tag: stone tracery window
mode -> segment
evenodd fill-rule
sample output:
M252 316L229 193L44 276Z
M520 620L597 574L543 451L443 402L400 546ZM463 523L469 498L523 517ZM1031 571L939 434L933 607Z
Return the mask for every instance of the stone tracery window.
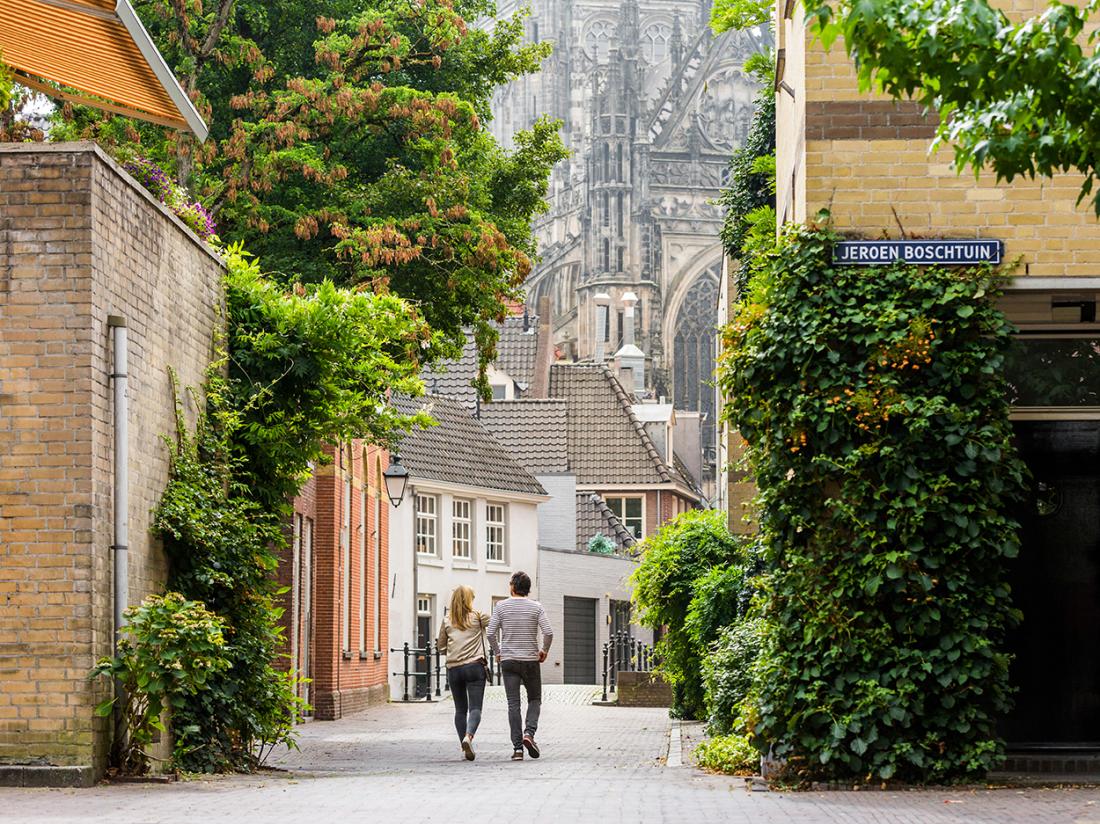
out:
M646 62L653 66L667 59L669 52L669 40L671 32L670 27L663 23L655 23L647 26L643 32L641 38L642 55Z
M699 411L706 416L702 424L703 446L708 448L712 445L715 429L715 391L712 385L715 362L718 286L718 269L713 268L700 274L687 294L678 312L674 335L674 370L673 374L675 405L677 409Z
M614 31L613 22L606 20L595 20L589 26L584 37L585 50L590 57L598 62L606 62L609 56L610 44Z

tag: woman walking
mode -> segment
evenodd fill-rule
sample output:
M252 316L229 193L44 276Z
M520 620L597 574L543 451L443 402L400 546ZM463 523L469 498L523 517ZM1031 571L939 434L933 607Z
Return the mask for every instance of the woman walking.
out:
M473 609L475 593L469 586L459 586L453 592L448 614L443 620L437 641L440 652L446 655L447 678L455 706L455 725L465 758L471 761L475 758L473 740L480 722L488 670L484 631L490 621L490 617Z

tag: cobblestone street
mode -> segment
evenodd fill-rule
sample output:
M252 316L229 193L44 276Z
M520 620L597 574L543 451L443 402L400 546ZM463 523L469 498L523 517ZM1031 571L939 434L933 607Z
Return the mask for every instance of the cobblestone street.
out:
M544 755L539 761L510 762L503 697L498 687L489 692L475 763L462 761L451 729L451 703L384 706L336 723L313 722L302 727L301 750L273 760L280 770L259 776L210 778L167 785L114 785L85 790L0 790L0 820L16 822L108 821L119 824L166 822L353 822L678 822L687 821L906 824L1100 822L1100 789L1026 789L800 793L749 792L741 780L701 774L690 767L666 767L671 728L665 710L589 706L592 693L584 688L548 687L539 739Z

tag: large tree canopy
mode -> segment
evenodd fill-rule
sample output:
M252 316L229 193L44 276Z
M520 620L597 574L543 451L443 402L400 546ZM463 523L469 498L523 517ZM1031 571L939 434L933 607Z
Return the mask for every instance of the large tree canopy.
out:
M530 219L543 208L550 168L566 154L554 124L545 120L514 136L514 148L505 151L484 128L496 86L537 69L550 50L547 44L523 44L523 16L495 23L491 29L474 28L467 22L496 14L492 0L373 0L366 5L340 0L324 5L325 17L316 17L316 5L297 0L225 0L204 4L196 0L149 0L138 7L172 66L211 122L211 139L201 148L177 134L88 111L66 111L71 119L57 130L62 137L94 136L127 152L153 157L179 173L216 213L222 240L243 242L285 283L327 281L392 293L412 301L438 335L424 354L425 360L458 353L468 327L473 329L484 364L494 356L495 327L529 271L535 250Z
M810 23L828 47L839 35L856 64L861 88L880 90L896 98L911 97L937 110L941 119L936 142L953 145L957 168L992 169L999 181L1077 171L1084 175L1082 199L1093 193L1100 153L1100 69L1089 17L1098 10L1096 0L1081 8L1054 1L1041 14L1016 22L984 0L804 0ZM1091 197L1095 210L1100 214L1099 190Z

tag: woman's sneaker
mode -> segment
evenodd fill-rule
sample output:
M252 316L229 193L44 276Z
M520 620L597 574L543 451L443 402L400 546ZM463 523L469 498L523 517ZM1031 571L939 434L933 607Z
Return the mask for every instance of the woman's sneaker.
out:
M511 756L511 760L516 761L520 761L524 759L524 754L522 749L516 749Z
M525 735L522 740L522 744L526 749L531 758L536 759L540 757L540 751L532 736L530 735Z
M466 760L471 761L475 760L476 755L473 746L471 737L468 735L462 739L461 746L465 756Z

